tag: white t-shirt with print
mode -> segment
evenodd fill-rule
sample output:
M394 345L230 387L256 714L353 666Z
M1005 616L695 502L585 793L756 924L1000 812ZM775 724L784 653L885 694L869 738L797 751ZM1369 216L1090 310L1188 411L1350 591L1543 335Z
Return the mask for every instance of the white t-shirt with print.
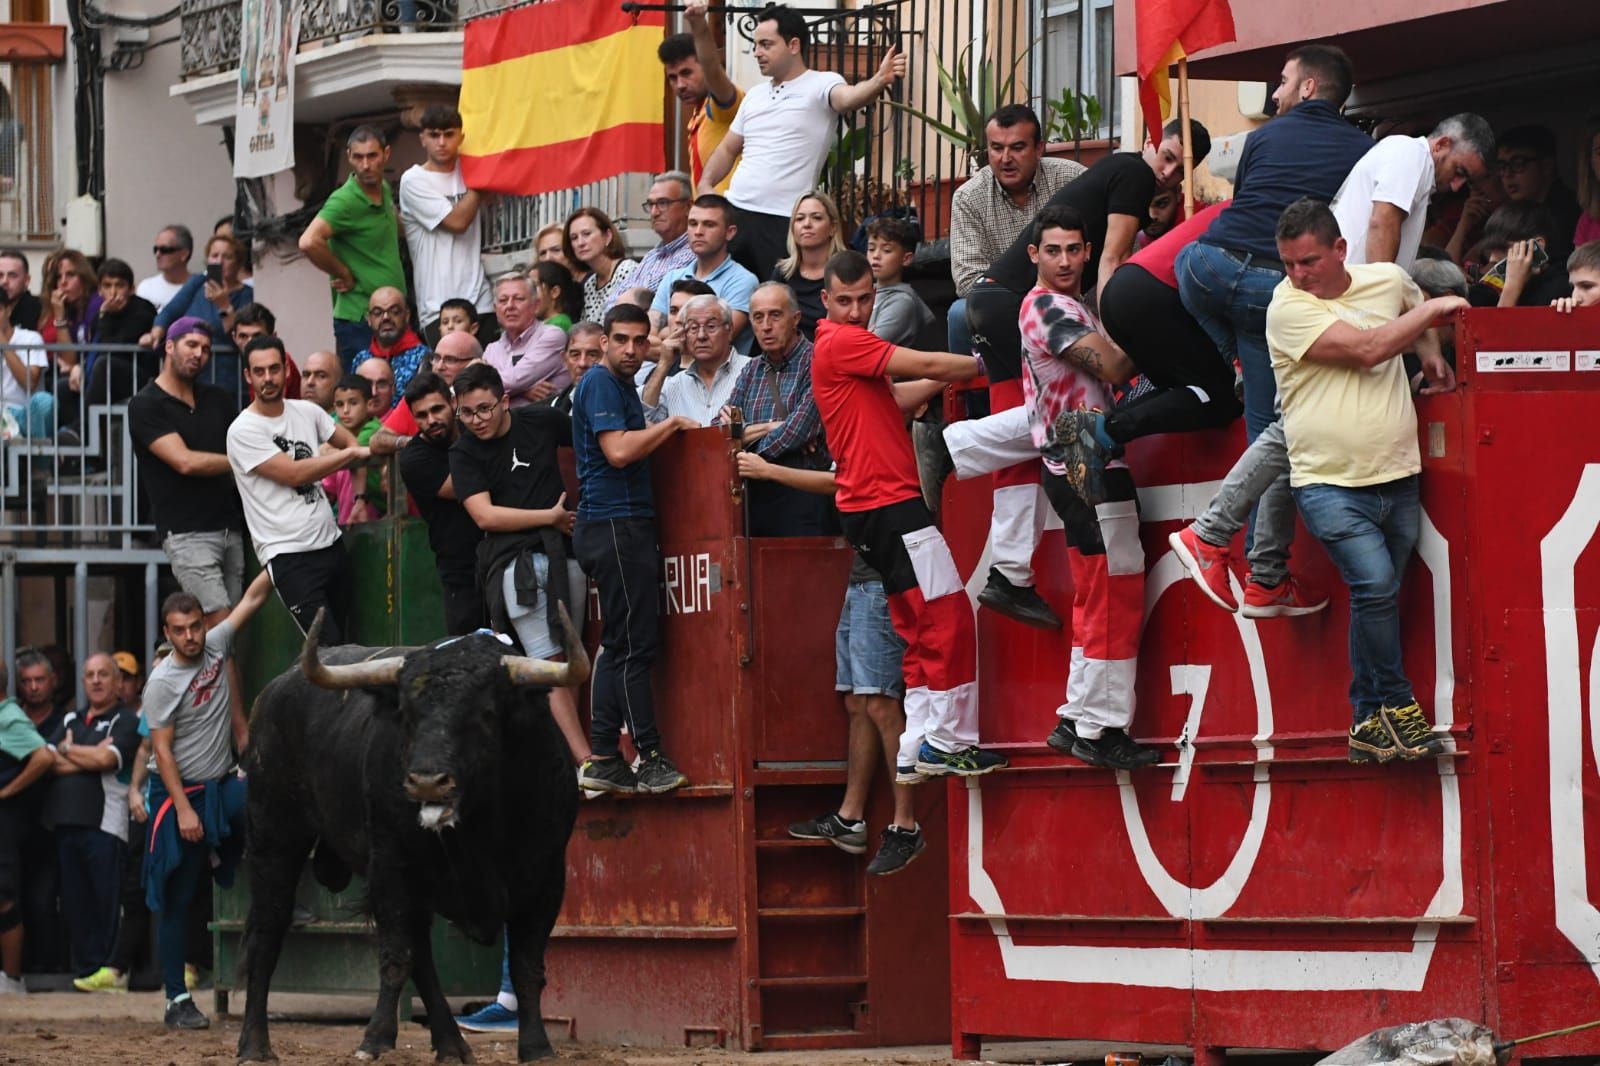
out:
M1396 258L1396 264L1408 270L1415 259L1427 221L1427 209L1437 181L1428 139L1424 137L1391 136L1381 140L1359 160L1346 178L1330 205L1347 245L1346 264L1367 264L1367 237L1374 204L1380 202L1394 205L1408 213L1402 224Z
M248 408L240 413L227 432L227 455L235 478L257 558L264 565L280 554L307 552L330 546L341 536L331 506L319 480L297 487L282 485L253 471L275 455L286 454L295 460L318 456L320 445L331 438L336 424L329 414L311 401L286 399L281 415L271 419Z
M31 330L15 328L9 342L0 347L11 349L27 367L47 368L49 364L48 354L40 347L27 347L31 345L43 345L44 341L41 335ZM30 392L27 382L17 380L8 363L0 374L0 405L7 407L26 407Z
M799 199L814 189L827 154L835 139L837 117L829 100L832 89L847 83L839 73L810 70L775 87L769 79L749 90L729 130L743 138L741 161L728 188L727 197L736 207L753 212L788 217Z
M481 259L481 214L462 233L451 233L439 224L469 192L458 165L452 173L438 173L415 164L404 173L399 181L398 206L411 259L420 323L426 327L438 318L440 306L445 300L458 297L470 300L479 311L490 311L494 304Z

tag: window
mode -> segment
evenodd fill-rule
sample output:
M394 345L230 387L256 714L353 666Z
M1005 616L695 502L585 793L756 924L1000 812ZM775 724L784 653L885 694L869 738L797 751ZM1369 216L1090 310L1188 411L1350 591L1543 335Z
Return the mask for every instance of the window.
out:
M0 64L0 237L9 242L52 239L56 230L52 199L53 190L50 109L51 67L38 64Z
M1059 99L1064 88L1097 97L1102 110L1099 129L1086 133L1087 138L1110 137L1115 133L1120 94L1114 72L1114 0L1047 0L1044 19L1045 36L1037 63L1042 62L1043 68L1038 74L1038 83L1044 87L1045 106ZM1084 16L1085 7L1091 13L1086 24Z

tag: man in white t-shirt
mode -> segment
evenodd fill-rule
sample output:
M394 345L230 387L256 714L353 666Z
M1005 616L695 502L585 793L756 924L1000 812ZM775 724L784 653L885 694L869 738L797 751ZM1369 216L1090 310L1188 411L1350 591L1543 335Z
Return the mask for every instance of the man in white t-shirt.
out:
M11 319L13 301L5 289L0 288L0 359L5 364L0 370L0 406L4 412L6 425L0 431L0 440L13 433L19 436L47 437L52 434L54 422L54 398L49 390L37 388L50 361L43 348L44 340L37 332L13 326Z
M353 436L313 402L283 398L285 353L280 339L267 335L252 340L245 350L246 370L255 399L228 428L227 449L256 556L270 573L278 594L303 632L308 630L320 608L329 608L322 636L327 645L342 643L342 626L350 592L349 568L332 509L321 483L326 476L369 458L369 448L357 445ZM331 443L332 449L323 453L322 444Z
M1415 259L1427 221L1427 208L1434 193L1455 192L1468 185L1478 187L1487 180L1489 164L1496 157L1493 131L1485 120L1473 113L1462 113L1443 120L1428 137L1389 136L1379 142L1355 164L1330 204L1348 248L1347 261L1352 264L1390 262L1408 270Z
M411 166L399 181L398 206L412 263L418 317L429 348L437 343L440 306L447 299L462 298L471 301L481 316L487 316L494 306L481 258L481 227L478 213L483 201L481 194L465 185L459 161L463 138L461 114L453 105L432 104L421 115L420 139L427 157L425 163Z
M906 58L891 46L874 76L849 86L840 74L810 70L806 60L811 37L803 16L783 5L771 5L759 14L754 36L754 55L763 75L770 79L750 88L728 132L705 165L697 188L700 193L714 192L736 160L741 160L725 195L739 211L731 254L760 280L770 277L774 264L785 255L790 215L797 201L815 187L825 158L834 141L837 116L855 111L873 102L906 72Z
M190 279L189 265L194 247L193 233L185 226L174 224L163 227L156 235L153 250L157 272L140 281L136 289L136 295L150 302L158 312Z

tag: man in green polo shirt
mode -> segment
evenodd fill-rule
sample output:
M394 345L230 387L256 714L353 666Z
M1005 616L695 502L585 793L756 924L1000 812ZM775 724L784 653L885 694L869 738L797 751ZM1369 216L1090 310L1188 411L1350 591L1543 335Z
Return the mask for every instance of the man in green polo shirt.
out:
M315 265L331 277L335 345L345 372L349 374L353 359L369 347L374 333L365 318L372 292L385 286L407 291L400 256L400 229L391 191L382 174L391 154L384 132L373 126L361 125L348 136L346 153L351 175L328 199L300 238L299 249Z

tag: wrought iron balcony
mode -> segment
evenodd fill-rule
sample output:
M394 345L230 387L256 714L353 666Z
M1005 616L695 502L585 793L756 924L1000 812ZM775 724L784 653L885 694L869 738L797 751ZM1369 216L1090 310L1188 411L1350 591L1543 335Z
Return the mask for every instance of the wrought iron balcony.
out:
M304 0L299 37L301 46L311 42L345 40L374 33L399 33L459 29L462 12L457 0ZM181 71L184 78L232 69L238 67L241 30L241 0L182 0L181 31Z

